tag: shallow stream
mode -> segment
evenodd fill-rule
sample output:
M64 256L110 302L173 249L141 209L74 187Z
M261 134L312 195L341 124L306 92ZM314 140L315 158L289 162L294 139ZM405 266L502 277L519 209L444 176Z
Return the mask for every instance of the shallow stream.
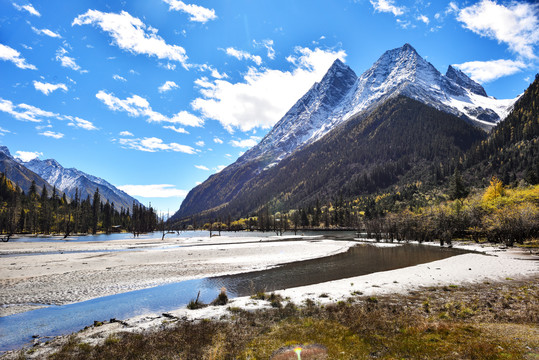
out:
M184 306L200 292L200 301L211 302L218 294L221 287L226 287L229 298L249 295L256 291L271 291L313 284L406 267L438 260L465 253L463 250L416 245L402 245L391 247L379 247L368 245L360 245L349 249L347 252L322 258L292 263L265 270L232 275L190 280L98 298L82 302L59 306L52 306L0 318L0 352L18 348L30 342L36 337L44 340L49 337L75 332L97 321L113 319L125 319L144 314L167 312Z

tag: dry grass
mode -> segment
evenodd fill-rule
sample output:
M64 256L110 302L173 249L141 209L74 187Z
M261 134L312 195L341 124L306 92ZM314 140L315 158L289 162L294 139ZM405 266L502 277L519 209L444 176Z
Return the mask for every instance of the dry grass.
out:
M468 287L427 288L405 296L395 295L375 298L354 297L347 301L320 307L311 301L300 307L278 299L283 306L251 313L235 308L227 321L202 321L196 322L178 321L174 327L144 334L123 333L109 339L99 346L92 346L72 340L49 358L57 360L70 359L264 359L286 357L286 352L277 350L298 346L313 349L311 358L345 359L533 359L539 356L539 285L537 279L528 282L508 281L501 283L476 285ZM303 360L310 356L307 351L301 355ZM268 302L271 296L264 295Z

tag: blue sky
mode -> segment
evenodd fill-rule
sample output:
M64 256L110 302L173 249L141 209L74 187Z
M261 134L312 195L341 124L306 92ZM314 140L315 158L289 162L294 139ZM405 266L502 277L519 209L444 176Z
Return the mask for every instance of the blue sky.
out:
M26 159L34 157L57 159L64 167L73 167L103 178L134 196L145 204L151 203L161 211L174 213L189 190L235 160L250 147L255 145L313 83L320 80L335 58L341 58L359 75L369 68L384 51L409 43L444 74L449 64L456 65L483 85L489 95L499 98L514 98L528 86L538 70L539 8L531 3L487 0L476 1L370 0L259 0L226 0L204 1L154 0L108 1L99 0L47 1L0 0L0 144L8 146L14 155Z

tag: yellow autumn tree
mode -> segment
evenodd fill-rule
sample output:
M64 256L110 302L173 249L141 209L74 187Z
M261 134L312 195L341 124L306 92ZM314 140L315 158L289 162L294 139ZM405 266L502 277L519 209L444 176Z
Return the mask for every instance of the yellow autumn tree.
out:
M495 176L493 176L490 182L489 186L486 190L483 196L483 202L488 202L505 195L505 188L502 181L500 180Z

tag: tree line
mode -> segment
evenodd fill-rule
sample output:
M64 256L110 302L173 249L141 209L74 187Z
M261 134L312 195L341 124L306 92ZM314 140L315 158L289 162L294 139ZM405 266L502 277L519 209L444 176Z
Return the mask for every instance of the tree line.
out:
M66 237L72 234L94 234L102 232L107 233L118 231L129 231L135 234L156 230L158 221L157 215L153 208L133 203L133 210L115 207L114 203L103 201L97 187L92 197L88 196L84 199L80 197L78 188L73 199L69 199L64 193L60 194L54 186L51 195L44 186L40 194L34 181L32 183L27 194L0 172L0 233L10 236L16 233L23 234L62 234Z
M368 238L373 238L379 241L439 241L441 245L451 244L454 239L468 239L476 242L485 241L504 244L509 246L539 237L539 185L525 185L513 188L505 186L501 180L496 177L492 178L488 187L482 190L469 190L457 169L452 178L446 193L433 191L423 192L419 183L405 186L394 192L356 198L348 201L341 196L332 201L322 203L318 200L311 206L285 211L275 211L279 204L269 203L255 214L232 221L229 216L224 222L220 218L199 224L199 228L208 230L251 231L272 231L279 235L284 232L312 230L353 230Z

